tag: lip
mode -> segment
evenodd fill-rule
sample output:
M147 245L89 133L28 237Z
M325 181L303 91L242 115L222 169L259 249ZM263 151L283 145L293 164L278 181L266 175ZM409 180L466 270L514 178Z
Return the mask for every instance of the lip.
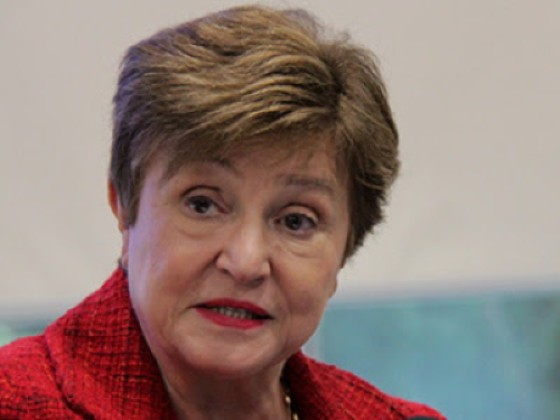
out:
M244 309L257 315L263 317L272 317L266 310L259 306L253 303L248 301L244 301L228 298L221 298L219 299L215 299L201 303L196 307L213 307L226 306L238 309Z
M204 318L213 323L220 326L244 330L259 327L272 318L268 312L259 306L247 301L243 301L227 298L209 300L195 306L196 311ZM211 309L214 307L222 307L224 306L239 309L243 309L260 317L258 318L236 318L219 313Z

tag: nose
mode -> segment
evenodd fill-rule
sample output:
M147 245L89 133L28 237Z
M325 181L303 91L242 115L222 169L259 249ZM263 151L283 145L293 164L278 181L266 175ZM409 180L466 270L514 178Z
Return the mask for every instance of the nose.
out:
M260 284L266 278L271 275L271 264L269 251L270 247L267 240L266 227L261 221L254 221L247 220L240 221L233 226L224 229L227 232L220 252L216 260L216 265L218 269L229 274L234 279L239 282L252 285Z

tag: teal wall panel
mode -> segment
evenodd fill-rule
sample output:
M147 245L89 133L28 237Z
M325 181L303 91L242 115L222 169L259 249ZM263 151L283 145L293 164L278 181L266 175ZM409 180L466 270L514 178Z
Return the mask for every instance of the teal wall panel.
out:
M547 294L514 295L422 300L406 300L381 303L335 304L329 308L311 347L321 359L355 372L389 393L430 404L444 412L451 419L560 419L560 292Z

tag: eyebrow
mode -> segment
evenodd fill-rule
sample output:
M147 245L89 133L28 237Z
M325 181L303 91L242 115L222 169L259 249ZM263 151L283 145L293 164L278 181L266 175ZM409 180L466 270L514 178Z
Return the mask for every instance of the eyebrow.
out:
M282 174L278 176L279 182L287 186L293 186L313 190L318 190L323 192L330 196L334 197L335 193L334 187L329 179L309 176L294 174ZM241 174L229 160L225 159L221 160L216 160L211 162L233 173L237 176L241 176Z
M309 189L323 191L328 195L334 197L335 194L333 185L328 179L315 177L305 176L294 174L286 174L279 177L284 184L288 186L293 186L302 187L305 189Z
M227 170L231 172L237 176L241 176L241 173L233 165L230 160L226 159L217 159L215 160L211 160L207 163L213 164L217 166Z

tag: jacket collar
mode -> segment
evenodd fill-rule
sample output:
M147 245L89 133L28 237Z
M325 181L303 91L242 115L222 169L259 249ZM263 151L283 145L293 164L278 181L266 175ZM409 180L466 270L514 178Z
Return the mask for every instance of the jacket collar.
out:
M56 322L47 328L45 334L48 350L53 361L57 383L67 403L79 412L99 418L173 418L172 407L156 363L140 332L140 328L131 306L126 275L121 269L116 269L102 287L68 312Z

